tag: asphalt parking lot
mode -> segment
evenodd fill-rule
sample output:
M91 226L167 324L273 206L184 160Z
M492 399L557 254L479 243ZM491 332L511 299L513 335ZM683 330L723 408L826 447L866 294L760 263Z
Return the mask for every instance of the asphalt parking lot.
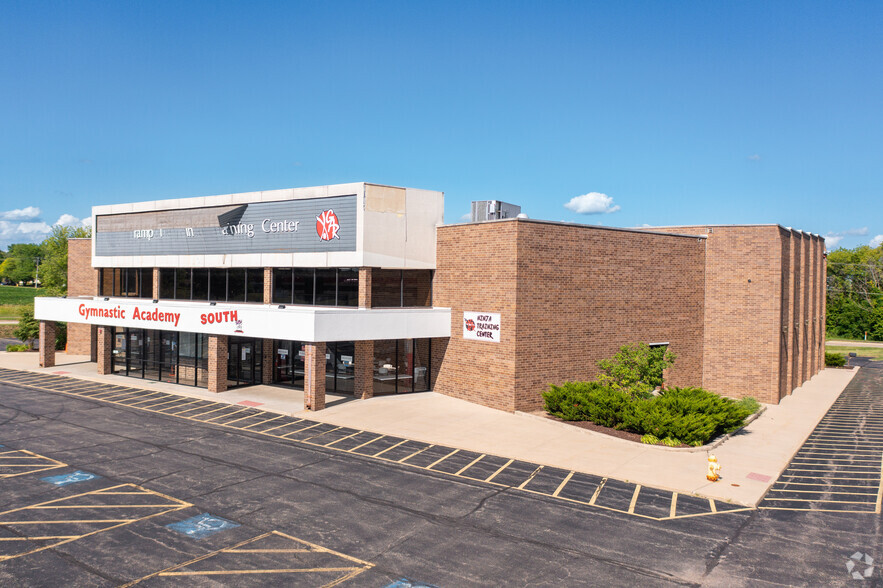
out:
M0 584L33 586L176 585L184 580L193 585L390 586L403 579L438 586L680 585L805 584L847 584L854 582L846 567L855 552L875 558L880 539L880 512L826 512L818 501L789 503L776 509L745 510L698 499L526 463L343 429L239 407L50 375L38 381L25 372L0 372ZM844 405L872 420L883 388L882 369L858 374L830 415L837 418ZM864 583L880 582L876 567ZM869 569L863 560L853 568Z

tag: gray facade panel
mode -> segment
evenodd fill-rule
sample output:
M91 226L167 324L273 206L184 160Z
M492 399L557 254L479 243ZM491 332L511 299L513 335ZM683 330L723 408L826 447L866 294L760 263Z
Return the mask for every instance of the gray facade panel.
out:
M355 195L271 202L262 202L197 209L189 209L102 216L96 218L95 251L97 256L198 255L252 253L346 252L356 250L357 199ZM337 230L327 222L330 218L326 211L332 211L337 219Z

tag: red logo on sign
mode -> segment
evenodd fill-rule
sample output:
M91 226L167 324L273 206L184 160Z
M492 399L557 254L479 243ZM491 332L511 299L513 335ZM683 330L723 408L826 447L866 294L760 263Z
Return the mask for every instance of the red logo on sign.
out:
M340 228L338 216L331 210L327 210L322 212L320 216L317 216L316 230L320 239L324 241L329 241L335 238L340 239L338 232Z
M468 331L473 331L475 328L475 324L473 320L471 319L467 319L465 323L465 326Z

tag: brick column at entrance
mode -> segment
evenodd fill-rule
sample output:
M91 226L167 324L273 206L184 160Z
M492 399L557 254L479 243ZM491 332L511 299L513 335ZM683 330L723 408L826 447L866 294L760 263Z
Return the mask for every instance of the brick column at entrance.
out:
M361 267L359 270L359 281L358 304L359 308L372 308L372 268L368 267Z
M354 393L357 398L366 399L373 397L374 352L374 341L355 341L355 351L354 364L355 372Z
M305 368L304 395L304 408L313 411L325 409L325 399L326 345L323 341L318 343L308 343L304 344L305 354L304 362Z
M100 375L112 374L112 338L113 328L100 326L98 329L97 354L97 373Z
M55 367L55 348L57 327L55 321L40 321L39 326L39 363L40 367Z
M273 374L275 367L274 344L274 340L270 339L262 339L262 367L261 384L271 384L273 380Z
M208 340L208 392L219 393L227 391L228 342L228 336L224 335L209 335Z

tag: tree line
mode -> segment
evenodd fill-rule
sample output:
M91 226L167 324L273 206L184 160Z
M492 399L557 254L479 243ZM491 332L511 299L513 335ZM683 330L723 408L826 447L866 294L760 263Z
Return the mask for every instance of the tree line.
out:
M45 294L52 296L66 295L67 289L67 246L69 238L91 238L91 228L62 226L57 224L40 244L31 243L11 244L6 251L0 250L0 283L10 285L39 285L46 288Z
M829 337L856 339L863 339L867 333L867 340L883 341L883 245L874 248L865 245L850 249L840 248L827 254L827 313L826 328Z

